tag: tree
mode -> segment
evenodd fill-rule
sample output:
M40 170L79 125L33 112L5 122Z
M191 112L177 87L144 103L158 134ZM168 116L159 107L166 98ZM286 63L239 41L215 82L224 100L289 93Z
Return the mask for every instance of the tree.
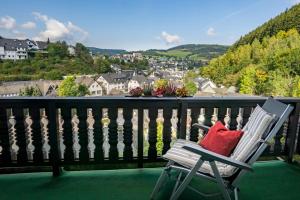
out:
M68 47L65 41L61 42L59 41L55 43L50 43L47 48L48 54L50 58L54 58L58 59L56 58L62 59L68 56Z
M40 90L37 86L27 86L22 90L20 92L20 96L42 96L42 94Z
M80 59L89 64L93 64L93 59L88 48L86 48L83 44L79 43L76 43L75 48L75 56Z
M190 81L184 84L184 85L187 90L189 95L193 96L197 91L197 87L196 84L192 81Z
M62 81L58 88L58 96L84 96L88 94L88 88L84 85L79 84L75 83L75 77L70 77L72 76L68 77Z
M240 45L234 49L230 49L226 54L210 61L209 65L204 67L200 68L200 74L204 77L210 78L216 83L228 86L233 85L239 87L240 93L247 94L263 95L284 96L297 95L297 84L294 80L300 75L300 36L296 29L292 29L288 31L280 31L275 35L271 37L267 36L263 38L261 42L257 39L251 44Z

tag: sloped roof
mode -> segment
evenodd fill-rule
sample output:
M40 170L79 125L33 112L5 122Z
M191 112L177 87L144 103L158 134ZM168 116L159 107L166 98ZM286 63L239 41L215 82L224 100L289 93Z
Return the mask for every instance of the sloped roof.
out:
M101 76L109 83L124 83L128 81L132 78L133 73L129 72L128 73L126 72L122 72L118 73L106 73L99 76Z
M139 83L143 83L146 82L146 77L143 75L136 75L131 77L133 78L130 80L135 80Z
M34 44L35 45L37 45L39 50L43 50L47 48L47 42L39 41L35 41L27 39L26 40L12 39L4 38L0 37L0 46L4 47L4 49L10 51L14 51L18 48L21 48L30 49L28 42L30 42Z
M43 95L46 95L48 91L51 86L58 86L61 81L57 80L38 80L34 81L15 81L5 82L1 83L0 88L0 95L11 94L16 94L21 93L19 92L27 87L35 87L39 88L39 89Z
M77 77L75 80L76 83L84 85L88 87L93 83L96 81L93 79L93 78L85 76L80 76L82 77Z

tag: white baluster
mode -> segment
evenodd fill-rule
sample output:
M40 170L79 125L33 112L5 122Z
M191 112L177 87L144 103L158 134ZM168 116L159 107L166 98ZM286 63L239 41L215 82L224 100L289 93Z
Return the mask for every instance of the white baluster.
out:
M30 114L29 116L28 108L27 111L25 115L25 130L26 144L26 148L28 160L31 161L33 160L33 156L35 147L34 148L32 137L32 128L31 128L33 121L31 118Z
M14 117L12 112L10 108L10 113L8 123L9 139L10 144L11 160L16 162L19 149L19 146L17 144L16 131L16 127L15 129L16 122L15 117Z
M205 108L201 108L200 111L200 113L198 119L198 123L202 125L204 125L205 119ZM201 140L203 138L204 134L204 133L203 129L199 129L198 138L198 140Z
M140 119L138 115L138 111L137 109L133 109L133 115L131 120L132 124L132 145L133 155L134 157L137 156L138 152L138 122L139 118L140 120L142 119L140 116Z
M49 142L49 137L48 124L49 122L46 115L45 109L43 109L41 117L41 127L42 141L42 145L43 157L45 160L49 160L50 147Z
M109 157L109 149L110 147L108 133L108 126L110 121L108 117L108 109L106 108L104 108L102 113L103 113L102 119L103 129L103 143L104 157L107 158Z
M231 117L231 108L227 108L226 110L226 114L224 119L225 127L228 128L230 127Z
M79 126L78 128L79 123L79 119L76 112L75 112L72 118L72 126L73 142L73 146L74 158L75 160L79 160L79 156L81 145L80 147L79 140Z
M95 147L94 140L94 127L95 121L93 116L92 109L88 109L87 124L88 140L88 146L87 146L89 153L89 157L90 159L94 159L94 155L96 146Z
M177 138L177 132L178 116L178 111L177 109L173 109L172 111L171 124L171 146L176 142Z
M59 109L58 112L58 139L59 143L60 157L63 161L64 157L64 155L66 147L64 143L64 138L63 134L64 132L63 127L64 121L61 114L61 109Z
M244 108L239 108L239 112L237 118L236 117L237 125L237 130L241 130L243 125L243 118Z
M218 108L215 108L214 107L212 116L211 121L212 125L214 125L218 120Z
M144 154L145 156L148 155L149 143L149 124L150 120L149 115L149 111L150 110L146 109L144 111L144 120L143 124L144 130L143 129L144 136L143 141L144 139ZM136 151L136 156L137 154L137 149Z
M192 121L191 114L191 109L187 109L187 114L186 129L186 140L190 140L191 125Z
M124 144L124 134L123 136L124 130L123 126L124 124L124 120L125 122L123 115L123 109L118 109L118 113L117 120L116 120L118 125L117 129L118 135L118 142L117 146L119 155L119 157L123 157L123 153L125 145Z

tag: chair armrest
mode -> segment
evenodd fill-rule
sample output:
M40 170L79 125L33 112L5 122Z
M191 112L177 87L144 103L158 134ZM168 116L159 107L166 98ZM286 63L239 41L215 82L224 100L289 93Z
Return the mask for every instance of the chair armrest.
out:
M249 165L243 162L238 161L228 157L218 154L202 148L199 146L200 147L196 147L193 145L187 144L183 146L183 149L187 150L196 154L200 155L202 160L207 161L217 161L226 164L242 169L250 171L253 171L252 167Z
M208 126L204 125L196 123L195 122L192 126L203 130L206 131L207 131L211 128Z

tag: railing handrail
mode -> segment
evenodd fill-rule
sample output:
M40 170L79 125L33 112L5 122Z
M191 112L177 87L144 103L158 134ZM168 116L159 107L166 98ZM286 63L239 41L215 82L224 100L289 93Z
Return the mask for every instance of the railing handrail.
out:
M188 108L191 110L190 118L192 123L198 122L200 115L200 109L205 109L205 119L203 123L211 124L216 107L219 113L219 119L223 120L229 108L231 112L228 117L233 121L228 122L231 128L238 127L237 120L238 117L242 118L242 122L240 126L244 125L250 115L252 109L257 104L261 104L269 97L247 96L229 96L197 97L135 97L113 96L107 96L103 97L0 97L0 146L1 144L1 138L5 143L4 145L6 156L4 160L10 162L8 166L21 165L26 158L26 153L21 152L23 158L15 163L11 163L8 147L12 145L7 135L14 131L16 136L22 138L17 143L23 150L28 145L24 135L28 129L24 124L25 118L24 113L24 109L28 109L31 116L33 134L34 140L41 139L41 122L40 109L45 109L47 116L43 118L48 120L49 142L51 148L50 160L58 174L58 165L77 163L69 156L73 157L72 149L73 135L72 108L76 109L78 124L77 123L79 142L83 150L81 155L83 159L78 163L88 163L88 150L86 146L88 142L87 119L87 109L91 107L93 117L98 124L94 124L94 136L97 140L96 148L102 148L103 140L102 124L99 124L102 118L103 108L107 108L110 121L108 128L109 152L109 158L104 158L102 153L97 152L99 157L94 163L98 163L108 159L114 162L118 161L118 158L112 158L119 153L117 148L118 138L118 125L116 121L118 116L118 108L123 108L123 116L124 122L123 126L124 146L124 161L137 161L139 167L143 167L143 162L148 161L158 161L156 148L157 138L157 123L156 121L159 109L163 109L163 118L164 118L162 134L163 148L164 153L170 148L171 136L171 121L173 109L177 110L177 138L186 139L187 119ZM276 146L281 140L282 134L276 138L275 144L276 152L283 153L288 156L288 161L292 158L296 144L300 154L300 138L297 126L299 118L300 106L300 98L284 97L279 97L274 98L284 103L292 104L295 108L286 127L286 142L282 145ZM69 157L62 161L58 156L59 146L57 139L57 132L59 124L57 117L57 109L61 109L61 116L64 121L64 135ZM143 156L143 134L144 109L149 110L149 141L148 158ZM138 114L138 152L136 157L133 156L132 141L133 134L132 113L135 108ZM190 129L190 139L194 141L197 139L198 130ZM8 118L7 109L11 109L11 113L17 116L13 118ZM8 120L15 120L15 126L11 127L7 125ZM245 109L244 116L239 116L240 108ZM41 150L41 142L36 144L40 152ZM40 157L36 164L43 164ZM28 166L34 162L24 163ZM0 167L1 165L1 154L0 156ZM284 150L280 149L284 146Z

